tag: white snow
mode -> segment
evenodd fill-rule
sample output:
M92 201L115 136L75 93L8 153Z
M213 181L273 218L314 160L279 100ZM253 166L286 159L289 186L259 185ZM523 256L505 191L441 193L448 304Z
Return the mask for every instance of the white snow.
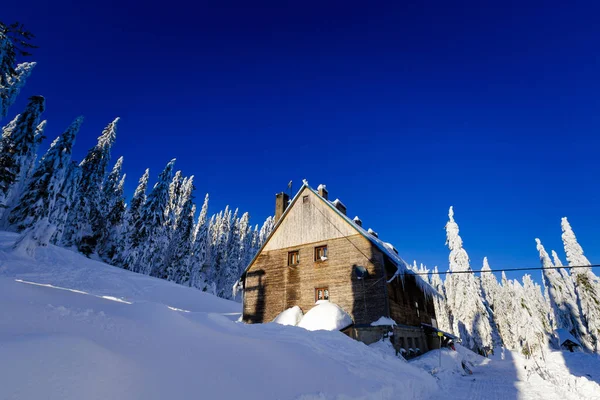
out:
M371 323L371 326L396 326L397 324L394 320L388 317L381 316L378 320Z
M0 388L1 399L116 399L257 399L345 399L394 399L404 396L414 399L427 399L438 389L435 380L428 374L393 357L381 354L337 331L309 331L279 324L248 325L234 322L240 315L240 304L218 298L200 291L106 265L52 245L37 250L35 259L16 255L9 250L18 235L0 232Z
M5 399L173 399L298 399L302 400L405 399L596 399L600 398L600 357L583 353L545 352L544 358L526 359L518 353L506 352L487 360L456 345L458 352L442 351L442 369L436 370L440 351L429 352L409 363L397 355L387 339L368 347L337 331L311 331L273 323L250 325L234 322L240 317L240 304L218 298L200 291L106 265L52 245L38 249L34 258L19 255L9 251L18 235L0 231L0 398ZM344 312L328 301L321 301L303 317L318 320L320 312L334 308L336 313L322 312L344 320ZM459 363L466 359L474 374L464 376Z
M337 305L326 300L317 301L316 305L306 313L298 325L298 326L311 331L319 330L338 331L349 326L353 323L352 319L349 314Z
M520 399L566 400L585 399L600 399L599 371L600 359L595 355L580 353L548 352L542 357L527 359L519 353L501 349L491 358L484 358L457 344L456 351L445 349L441 350L441 368L439 367L440 359L440 350L431 351L409 362L410 365L421 367L436 377L441 389L430 398L443 400L466 399L476 400L481 399L489 400ZM472 375L467 373L462 366L462 362L472 371Z
M296 326L300 322L303 317L303 313L299 306L295 306L285 310L276 317L272 322L283 325L287 325Z

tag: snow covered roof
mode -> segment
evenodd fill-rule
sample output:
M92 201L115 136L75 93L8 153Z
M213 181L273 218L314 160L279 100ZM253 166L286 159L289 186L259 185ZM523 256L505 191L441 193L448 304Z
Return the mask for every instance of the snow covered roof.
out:
M570 332L565 329L561 328L554 331L554 334L558 337L559 341L559 345L563 345L565 342L570 341L577 345L581 346L581 344L578 339L575 338Z

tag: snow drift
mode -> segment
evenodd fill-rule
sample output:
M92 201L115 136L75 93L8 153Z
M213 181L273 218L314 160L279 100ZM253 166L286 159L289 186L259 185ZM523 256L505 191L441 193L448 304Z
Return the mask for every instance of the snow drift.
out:
M273 322L281 325L285 325L296 326L300 322L303 317L303 313L299 306L295 306L283 311L273 320Z
M353 323L352 319L349 314L337 305L326 300L317 301L316 306L309 310L304 316L299 323L298 326L311 331L319 330L338 331L347 327Z

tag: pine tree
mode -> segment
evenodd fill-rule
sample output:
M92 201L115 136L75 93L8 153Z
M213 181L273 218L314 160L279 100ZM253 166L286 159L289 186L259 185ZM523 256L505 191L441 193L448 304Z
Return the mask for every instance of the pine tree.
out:
M538 321L538 325L544 334L543 342L547 344L547 340L553 332L550 320L550 309L542 293L540 285L534 282L529 274L525 274L523 277L523 289L528 298L528 303L530 304L535 317Z
M499 285L497 280L495 276L491 271L487 257L484 257L483 262L481 278L481 282L483 297L493 311L494 307L494 301L497 296L499 289Z
M149 178L149 169L146 169L144 173L140 178L129 207L126 207L122 229L122 243L117 252L116 258L114 261L115 264L125 269L131 269L132 266L128 264L133 260L132 251L140 245L141 238L140 234L136 229L140 222L142 217L142 211L143 207L146 202L146 194Z
M53 235L64 221L61 217L62 211L59 200L67 178L71 160L72 150L76 135L82 122L82 117L78 117L67 130L52 143L49 149L41 160L23 194L18 205L12 211L9 217L10 223L16 226L19 231L25 230L15 245L15 248L20 248L32 254L37 247L48 245Z
M514 288L510 283L506 276L504 270L501 274L501 283L496 294L494 306L494 318L504 345L510 349L516 349L517 345L516 340L518 333L515 324L513 323L514 315L514 305L515 297Z
M34 171L38 148L44 138L45 138L44 133L47 121L42 121L37 127L34 134L34 140L33 145L24 157L22 164L23 166L23 171L21 175L22 178L15 182L11 190L14 196L19 196L18 198L14 198L11 202L15 204L14 208L19 206L19 200L22 196L27 186L30 182L30 180ZM10 211L6 214L9 218L8 222L3 224L9 228L14 228L12 222L10 222L10 216L13 209L9 207Z
M33 38L32 34L24 29L23 25L18 23L7 25L0 22L0 120L6 116L8 109L14 102L20 90L24 85L36 63L23 63L16 66L17 55L27 56L31 54L26 50L35 47L28 42Z
M591 268L571 268L571 276L573 277L575 289L581 307L583 318L589 334L592 347L596 352L600 352L600 283ZM584 255L583 249L579 244L568 220L565 216L561 222L563 243L568 262L570 267L592 265Z
M98 241L106 230L106 221L101 209L102 187L110 160L110 152L116 137L116 131L119 118L117 118L107 126L99 137L96 145L88 151L87 155L80 164L81 172L81 178L76 201L68 222L68 226L64 235L64 241L67 246L76 245L79 251L87 256L95 252Z
M98 239L98 253L102 259L108 263L111 263L117 252L118 243L121 241L117 233L120 229L123 222L124 210L125 203L123 196L123 192L124 176L122 176L123 157L119 157L113 168L104 181L102 188L101 197L98 204L100 214L104 220L103 224L99 224L100 229L97 233Z
M499 286L495 276L491 271L487 257L484 257L480 282L483 303L486 307L491 320L489 322L492 329L492 340L495 348L503 345L502 341L495 318L494 311L494 301L498 295Z
M137 234L135 239L132 244L133 248L129 251L127 264L132 271L155 276L164 276L165 267L164 262L165 251L168 244L168 229L166 222L165 214L168 206L169 194L169 187L172 177L175 160L174 158L166 166L160 175L158 181L154 186L143 207L140 219L135 227Z
M8 110L14 103L21 90L25 85L27 80L31 74L36 64L35 62L26 62L17 65L14 74L8 74L5 86L0 82L0 120L7 116Z
M259 237L259 247L263 245L264 244L271 233L274 227L275 223L273 216L269 216L265 221L262 226L260 230Z
M451 272L446 279L445 287L453 325L453 331L461 337L466 347L476 350L482 350L486 347L492 348L492 328L490 324L490 317L482 299L480 287L477 283L473 274L452 274L452 272L465 271L471 271L468 255L463 248L458 226L454 220L453 207L449 209L449 221L446 225L447 239L446 243L450 250L449 263Z
M195 189L193 182L194 176L183 181L181 190L180 199L181 204L176 206L182 210L177 213L177 226L172 237L170 244L172 248L169 252L170 256L165 264L168 266L166 279L182 284L188 285L191 277L191 272L190 265L194 232L194 221L195 209L193 192Z
M177 225L180 212L180 204L182 193L182 189L185 182L181 171L177 171L174 175L172 180L169 186L169 196L168 203L166 211L166 222L172 231L173 230L177 229Z
M231 220L231 233L226 248L227 257L220 288L219 296L230 299L233 297L233 288L235 284L239 279L241 266L243 259L241 254L242 248L240 241L241 237L240 220L237 216L238 214L238 209L236 209Z
M436 290L439 295L434 297L434 305L436 317L437 324L439 329L446 332L452 333L453 331L452 325L450 321L445 290L443 283L438 272L437 266L435 266L432 273L431 282L432 287Z
M38 221L44 218L50 218L52 213L56 211L56 203L62 194L62 190L70 168L72 150L76 135L80 128L83 118L79 117L72 123L62 135L55 139L35 170L17 205L9 215L9 223L20 232L31 227ZM52 218L47 221L57 227L58 222Z
M23 24L17 22L9 25L0 22L0 88L5 89L9 83L10 78L18 75L15 67L17 55L26 56L30 56L29 49L37 47L29 42L35 36L30 32L25 30Z
M125 247L124 239L126 230L126 223L125 218L127 207L124 196L124 189L126 174L123 174L116 189L115 199L117 199L114 204L107 217L108 222L110 227L109 231L108 242L110 245L106 254L111 263L115 265L121 260Z
M36 148L36 129L39 124L40 115L44 111L45 105L45 99L41 96L34 96L30 98L25 111L7 125L3 130L0 148L0 220L5 224L8 214L21 194L16 189L22 186L30 167L31 159L32 155Z
M531 299L529 295L517 280L511 282L511 302L512 306L510 323L514 326L512 330L515 335L512 339L512 344L511 349L520 351L525 355L537 353L541 347L546 347L547 341L547 334L542 323L538 317L536 311L533 307Z
M239 231L240 253L240 263L238 271L238 279L241 274L246 268L251 261L254 256L253 246L252 243L253 237L252 232L252 228L250 224L250 216L248 211L241 216L239 224Z
M218 229L216 232L214 251L213 265L212 269L214 274L211 280L216 286L216 295L225 298L229 298L231 286L228 286L232 275L231 271L232 267L230 263L238 254L231 254L232 246L231 246L234 230L235 216L234 218L228 205L222 213L217 225Z
M537 249L543 269L542 271L543 283L548 292L551 310L551 321L553 329L565 329L581 340L582 343L587 342L587 330L581 319L576 300L569 295L566 282L561 274L556 270L548 254L545 250L540 240L536 238Z
M57 222L57 229L51 239L51 243L64 246L63 237L69 218L72 214L79 185L81 178L81 169L76 162L72 161L68 166L64 183L60 193L56 201L56 214L54 218Z
M24 163L25 167L25 178L23 181L23 188L20 190L23 190L25 185L27 184L32 175L36 165L38 149L42 142L46 137L44 134L48 121L44 120L37 126L34 135L34 144Z
M201 290L205 290L208 286L209 264L207 263L209 247L209 223L207 219L209 196L207 193L195 228L193 240L191 267L191 273L190 286L195 287Z

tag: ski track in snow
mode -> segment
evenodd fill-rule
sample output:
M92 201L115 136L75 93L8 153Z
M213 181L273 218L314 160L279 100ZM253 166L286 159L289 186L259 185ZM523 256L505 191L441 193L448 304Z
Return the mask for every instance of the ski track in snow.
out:
M247 325L233 322L240 317L240 304L168 282L118 269L53 246L39 250L35 260L12 254L9 249L17 236L0 231L0 399L179 399L296 399L307 400L398 399L542 399L547 400L600 399L600 358L591 355L550 352L543 367L547 380L533 372L534 363L517 354L506 352L506 359L485 359L459 347L457 352L443 351L443 369L433 374L428 373L438 366L438 351L428 353L409 363L396 359L389 343L380 342L370 348L337 332L313 331L275 324ZM459 361L463 356L471 362L473 375L463 376Z

